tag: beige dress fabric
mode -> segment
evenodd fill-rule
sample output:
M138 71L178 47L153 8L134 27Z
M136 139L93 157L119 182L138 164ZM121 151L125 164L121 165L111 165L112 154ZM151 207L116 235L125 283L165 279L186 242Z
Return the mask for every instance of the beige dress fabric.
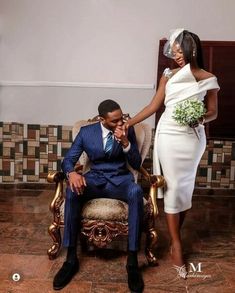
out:
M194 187L197 168L206 147L206 138L203 124L196 127L200 138L199 140L191 127L187 126L182 126L172 119L172 114L176 103L180 102L187 99L198 98L202 102L208 90L213 89L219 89L216 77L211 77L205 80L197 81L191 71L189 63L169 78L166 85L165 98L165 110L161 117L157 126L154 145L154 174L162 174L166 181L166 187L158 192L158 198L164 198L164 209L166 213L173 214L181 212L190 209L192 205L192 196ZM169 68L164 71L164 75L169 75Z

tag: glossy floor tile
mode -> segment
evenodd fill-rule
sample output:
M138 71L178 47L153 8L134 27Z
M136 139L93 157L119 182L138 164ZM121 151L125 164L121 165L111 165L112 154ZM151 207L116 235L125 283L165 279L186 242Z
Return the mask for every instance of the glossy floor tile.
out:
M189 271L187 280L179 279L171 264L169 253L169 239L167 231L162 202L159 201L158 235L159 239L156 251L159 261L158 267L149 267L144 256L144 234L142 238L142 246L139 256L139 263L142 270L145 283L145 293L181 292L200 293L208 292L215 293L227 293L235 292L235 198L222 196L218 197L194 196L193 208L188 214L183 228L182 235L184 246L184 254ZM66 251L62 249L59 257L55 260L49 260L46 253L52 242L48 234L47 230L52 218L48 210L49 203L53 195L53 190L34 190L0 189L0 293L42 293L53 292L52 283L54 276L64 261ZM98 250L82 253L79 247L80 270L68 286L59 292L98 293L114 292L119 293L129 292L127 284L127 277L125 268L126 258L126 252L122 250ZM13 281L13 274L20 274L20 281ZM125 243L121 245L117 242L116 247L126 247Z

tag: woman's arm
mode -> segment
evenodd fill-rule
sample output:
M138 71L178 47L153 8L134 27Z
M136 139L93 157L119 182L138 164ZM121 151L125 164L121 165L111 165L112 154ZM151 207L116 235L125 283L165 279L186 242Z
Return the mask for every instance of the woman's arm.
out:
M213 90L208 90L207 95L205 101L205 106L207 110L206 112L203 116L202 122L205 123L215 120L217 118L218 110L218 99L217 97L218 89L211 89Z
M207 111L206 112L199 120L198 122L203 124L214 120L217 118L217 113L218 111L217 106L218 108L217 101L217 94L219 89L212 89L207 91L207 94L205 98L205 106ZM193 73L197 81L198 80L199 81L207 79L214 76L213 74L207 71L196 69L198 70L194 70Z
M165 86L168 79L164 76L162 76L160 80L159 86L158 89L151 102L144 108L132 118L127 121L126 124L126 125L130 126L135 125L135 124L144 120L150 116L158 110L162 104L164 100L165 94Z

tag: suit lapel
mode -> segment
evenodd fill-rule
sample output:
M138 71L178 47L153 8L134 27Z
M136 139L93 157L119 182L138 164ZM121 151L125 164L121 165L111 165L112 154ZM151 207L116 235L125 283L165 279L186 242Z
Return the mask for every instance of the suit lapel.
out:
M104 150L103 140L102 133L102 129L100 123L96 123L95 125L94 123L93 140L94 149L96 153L103 153L103 155L105 155ZM114 139L113 146L111 152L109 156L110 157L113 155L117 154L120 150L120 143L117 142L115 138Z
M93 130L94 130L92 134L93 138L92 137L94 151L98 152L99 153L103 151L104 151L103 145L102 130L100 124L101 123L98 123L94 124L94 126Z

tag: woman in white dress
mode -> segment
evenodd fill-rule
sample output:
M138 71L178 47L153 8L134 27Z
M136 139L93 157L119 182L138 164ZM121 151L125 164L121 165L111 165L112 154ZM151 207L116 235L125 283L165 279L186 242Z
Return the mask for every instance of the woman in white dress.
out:
M219 89L216 77L211 73L204 70L203 65L202 53L200 40L197 35L183 29L176 29L172 33L169 39L164 46L164 54L168 57L173 58L179 67L176 69L171 70L167 68L162 75L157 92L150 103L141 111L125 124L126 128L143 120L155 113L164 102L165 106L165 110L161 117L157 126L154 147L154 174L162 174L166 182L166 186L163 191L158 193L164 197L164 209L166 216L171 242L171 247L170 251L174 267L182 278L186 279L187 273L183 258L180 230L184 221L186 213L192 206L192 196L194 188L196 173L198 165L206 147L206 138L204 128L204 124L217 118L217 93ZM187 100L188 99L196 99L204 102L206 110L205 114L198 119L192 124L183 126L174 120L172 116L177 103Z

